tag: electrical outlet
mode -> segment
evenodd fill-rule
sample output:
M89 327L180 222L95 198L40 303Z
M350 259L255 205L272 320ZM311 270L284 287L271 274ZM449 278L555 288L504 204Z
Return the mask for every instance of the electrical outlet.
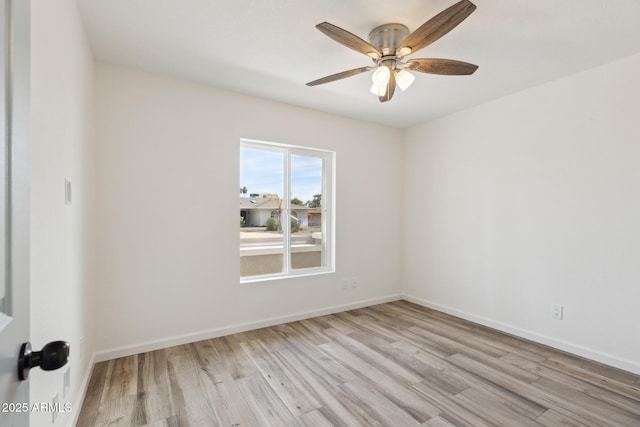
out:
M358 288L358 277L353 277L351 281L351 287L355 289L356 288Z
M343 279L342 288L344 290L348 290L349 288L349 279L345 278Z
M563 306L560 304L552 304L551 313L551 317L554 319L558 320L562 320L563 318Z

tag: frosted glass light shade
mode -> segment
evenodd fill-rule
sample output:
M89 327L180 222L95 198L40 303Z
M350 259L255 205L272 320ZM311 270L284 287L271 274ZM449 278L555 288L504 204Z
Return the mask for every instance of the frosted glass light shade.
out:
M415 79L415 76L405 70L400 70L400 71L396 73L396 82L399 88L404 91L405 90L412 84Z
M374 84L379 86L386 85L390 79L391 71L387 66L381 65L376 69L372 75L372 80Z
M387 88L387 84L380 85L376 85L378 84L374 83L369 91L373 94L377 96L384 96L386 92Z

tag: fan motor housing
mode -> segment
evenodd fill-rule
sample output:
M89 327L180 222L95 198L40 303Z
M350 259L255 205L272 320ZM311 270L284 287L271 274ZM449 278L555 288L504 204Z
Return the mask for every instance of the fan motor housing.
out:
M396 48L398 48L401 42L404 41L410 32L406 26L398 23L391 23L387 24L384 24L377 27L372 30L369 35L369 39L372 45L382 52L382 56L395 55Z

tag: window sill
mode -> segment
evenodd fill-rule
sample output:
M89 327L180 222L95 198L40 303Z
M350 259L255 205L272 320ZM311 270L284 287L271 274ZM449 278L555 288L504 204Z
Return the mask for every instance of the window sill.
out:
M274 274L270 275L250 276L240 278L240 283L243 284L248 283L269 282L277 280L315 276L335 273L335 269L328 268L324 268L305 269L299 272L292 272L288 274Z

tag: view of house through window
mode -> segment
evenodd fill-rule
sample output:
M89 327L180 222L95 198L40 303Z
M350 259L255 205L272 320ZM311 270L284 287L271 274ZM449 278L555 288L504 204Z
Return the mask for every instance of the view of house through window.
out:
M332 221L331 214L331 197L333 152L259 142L242 140L240 151L240 277L247 278L292 275L329 271L333 268L331 238Z

